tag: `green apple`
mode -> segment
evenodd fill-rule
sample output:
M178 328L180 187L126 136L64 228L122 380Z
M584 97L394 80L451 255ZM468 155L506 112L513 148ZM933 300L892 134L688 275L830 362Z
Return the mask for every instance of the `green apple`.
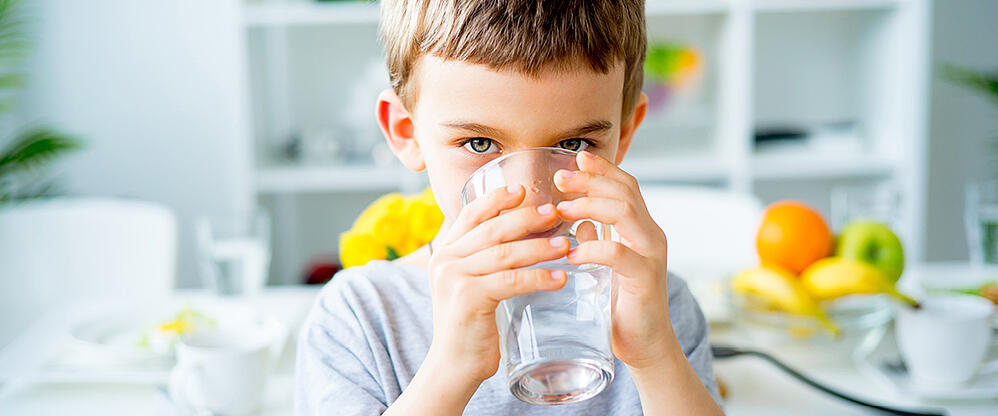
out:
M904 257L902 244L897 236L888 226L877 222L863 220L849 223L842 231L838 239L836 254L843 258L861 261L872 265L881 271L892 282L896 282L901 276L904 265Z

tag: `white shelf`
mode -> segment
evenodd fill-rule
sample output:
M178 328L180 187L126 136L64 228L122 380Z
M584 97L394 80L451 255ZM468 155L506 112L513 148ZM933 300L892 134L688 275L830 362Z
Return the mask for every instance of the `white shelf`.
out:
M336 24L343 23L377 23L379 19L379 7L378 3L358 2L336 2L330 3L308 2L297 2L293 3L276 3L248 4L245 9L244 20L245 24L250 27L279 26Z
M777 154L758 154L752 157L751 168L753 179L760 180L802 180L859 177L877 177L890 175L896 170L894 165L888 160L872 155L865 154L845 155L822 155L815 152L781 152Z
M400 189L406 177L412 173L402 167L381 167L366 165L346 166L289 166L260 168L256 174L256 186L257 192L263 194L286 193L355 191L390 190Z
M731 6L729 1L719 0L650 0L646 2L646 17L677 15L711 14L722 13L729 10Z
M301 2L248 4L245 9L244 21L247 27L323 25L327 24L360 23L376 24L379 19L379 4L364 2L338 2L322 3L310 1ZM719 0L658 0L649 2L646 6L646 16L651 17L659 16L724 13L731 7L727 1Z
M753 7L756 11L765 12L795 12L818 11L855 10L866 10L889 9L896 7L906 0L824 0L820 1L814 0L757 0L753 3Z
M620 167L641 182L650 181L703 182L718 182L727 180L730 173L728 167L719 157L707 156L668 157L654 158L633 155L625 158Z
M903 192L906 227L917 230L924 224L925 140L927 57L926 33L932 17L930 0L647 0L648 31L656 38L670 39L700 46L708 64L701 95L694 95L686 112L650 115L637 133L645 148L634 147L621 166L641 181L711 185L772 200L791 198L827 205L827 189L846 182L874 183L887 178L898 183ZM245 96L260 98L255 135L270 138L278 132L298 130L307 125L336 125L338 112L351 108L350 96L333 96L332 92L347 91L351 77L360 76L367 62L381 59L374 29L379 21L379 5L374 2L317 2L313 0L245 0L241 30L249 30L251 89ZM263 166L253 172L257 195L356 192L379 193L411 188L425 179L400 167L346 166ZM850 148L753 149L755 123L771 121L807 125L839 120L856 120L869 138L864 144L884 152L879 155ZM279 266L286 275L298 273L306 253L319 247L296 247L293 233L282 237L285 249ZM331 45L316 38L279 29L348 26L341 42ZM297 223L297 198L274 198L284 204L286 221ZM330 59L317 64L314 56L331 50L343 52L340 60ZM913 235L904 243L920 254L923 236ZM337 216L357 215L346 208L334 208ZM339 72L313 70L332 66ZM322 91L302 88L313 84Z

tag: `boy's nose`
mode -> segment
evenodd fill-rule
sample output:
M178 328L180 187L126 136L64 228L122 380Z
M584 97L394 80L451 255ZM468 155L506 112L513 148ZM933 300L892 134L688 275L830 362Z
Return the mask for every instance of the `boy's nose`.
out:
M553 183L554 170L545 153L525 155L517 161L518 165L504 167L514 173L506 178L511 183L518 183L524 186L526 194L520 206L538 206L547 203L557 202L556 195L557 191Z

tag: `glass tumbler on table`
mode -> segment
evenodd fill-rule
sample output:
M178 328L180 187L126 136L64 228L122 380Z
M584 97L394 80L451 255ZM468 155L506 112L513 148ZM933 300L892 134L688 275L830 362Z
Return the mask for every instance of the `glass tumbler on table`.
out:
M998 181L986 181L978 183L971 183L966 186L965 217L965 222L970 259L972 264L978 267L985 267L992 268L998 265Z
M229 297L244 297L257 295L266 283L271 256L270 249L270 218L264 211L259 211L247 218L230 217L224 218L199 218L195 225L195 234L197 246L198 267L204 287L209 293Z
M541 291L514 297L500 302L496 312L501 358L500 370L505 372L511 393L523 402L548 405L573 403L591 398L606 388L614 377L613 356L611 352L611 306L613 291L612 268L595 264L573 265L564 258L543 262L527 267L566 271L567 281L563 288L553 292ZM536 206L579 198L582 194L566 194L555 188L553 177L559 169L578 171L574 152L557 148L533 148L508 154L491 161L474 172L464 187L462 201L467 204L495 189L512 184L522 184L526 192L522 206ZM527 235L521 239L567 237L572 248L579 244L576 233L584 222L590 222L595 233L586 233L585 238L609 239L611 227L589 219L573 222L559 221L551 230Z

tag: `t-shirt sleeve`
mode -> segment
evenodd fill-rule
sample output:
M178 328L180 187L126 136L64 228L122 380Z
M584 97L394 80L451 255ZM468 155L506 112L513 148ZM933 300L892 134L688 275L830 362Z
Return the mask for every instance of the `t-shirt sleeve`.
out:
M686 356L701 381L718 404L722 403L720 399L712 367L713 358L710 348L708 337L708 326L705 318L698 304L683 280L670 274L668 280L670 297L669 301L670 317L674 330Z
M337 276L321 293L300 331L297 348L295 394L295 415L379 415L387 409L385 394L377 376L377 363L362 331L357 308L353 307L346 279Z

